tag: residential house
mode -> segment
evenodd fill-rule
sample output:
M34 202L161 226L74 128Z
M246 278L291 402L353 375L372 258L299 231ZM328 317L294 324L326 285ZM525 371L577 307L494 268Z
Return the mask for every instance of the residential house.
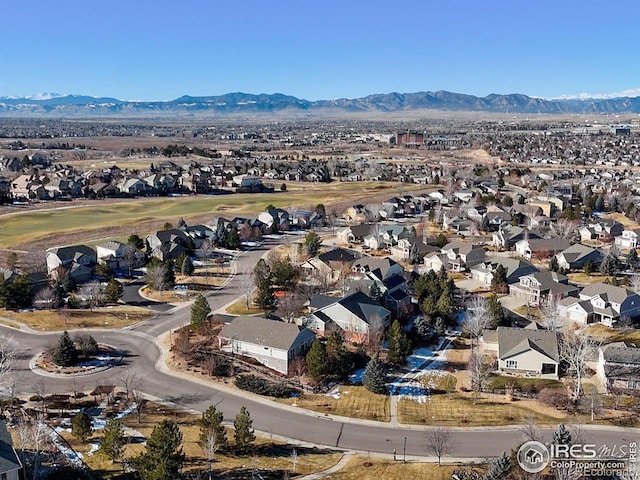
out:
M10 434L7 429L5 420L0 418L0 479L5 480L19 480L21 477L22 464L13 446L12 439Z
M529 260L533 258L540 259L545 259L558 253L568 248L571 244L567 239L559 238L543 239L545 238L531 239L531 238L518 241L515 245L515 249L518 255Z
M54 279L57 278L58 267L63 267L74 280L77 283L87 282L92 277L95 266L97 263L97 255L96 251L89 247L84 245L73 245L75 246L59 247L47 250L46 255L47 271Z
M116 184L117 189L122 193L127 195L134 196L142 196L147 195L153 192L153 188L148 184L140 179L136 178L130 178L128 179L123 179L120 183Z
M558 380L558 370L560 361L557 334L551 331L535 329L535 323L531 323L532 328L525 328L499 327L495 330L484 330L482 340L483 352L488 353L494 353L497 357L497 371L503 374L511 375L552 379Z
M542 238L542 234L533 230L528 230L520 227L509 225L503 225L498 228L498 230L492 234L492 242L494 246L501 249L508 250L516 243L521 240L526 239Z
M291 223L289 214L286 210L278 208L271 208L258 214L258 220L264 223L267 227L273 231L287 231L291 228Z
M602 253L598 250L579 243L571 246L560 252L555 255L560 268L571 270L584 268L585 264L590 261L595 265L599 264L601 259Z
M435 246L427 244L418 236L412 236L399 239L397 245L392 246L390 249L391 256L398 261L409 261L412 249L415 248L419 257L423 258L426 254L434 252L440 252L439 248Z
M98 263L110 265L109 266L114 270L140 267L144 262L144 254L138 251L132 246L116 241L110 241L96 246L97 259Z
M625 249L634 249L638 248L639 244L640 234L640 227L635 229L626 229L622 231L621 235L615 238L615 244L618 248Z
M352 275L356 278L368 277L381 282L385 279L394 275L401 275L404 271L403 267L392 259L387 257L383 258L364 256L354 262L351 269Z
M446 269L451 271L458 272L464 271L484 261L485 257L485 251L480 247L476 245L459 241L453 241L442 247L441 252L446 256L447 262Z
M571 295L577 295L579 288L568 283L568 277L558 273L547 271L540 271L519 277L519 283L510 284L509 289L509 294L525 301L529 305L533 305L538 306L542 304L551 296L557 299L564 298Z
M636 390L640 388L640 349L637 345L620 341L601 346L598 350L598 362L596 370L600 380L607 393L614 389L621 390Z
M380 305L380 303L359 290L342 298L333 298L333 302L328 299L332 297L323 297L324 302L318 309L309 314L305 321L306 326L320 335L325 335L326 331L336 327L340 329L350 341L363 342L369 333L369 327L374 324L384 328L388 326L391 312ZM319 306L318 302L311 301L312 305Z
M307 278L313 277L319 275L327 279L328 284L333 283L339 279L341 275L351 270L351 266L357 259L361 258L361 254L355 251L342 248L336 248L309 259L300 265L304 272Z
M577 298L570 297L560 300L558 307L558 315L567 321L583 325L594 322L599 322L611 327L620 320L623 316L633 318L640 316L640 296L624 287L611 285L603 283L595 283L584 287Z
M472 267L471 270L472 278L481 282L486 286L490 286L496 270L499 264L506 270L507 280L507 284L513 284L519 282L520 277L526 275L540 271L529 262L523 259L504 257L492 257Z
M579 233L582 241L591 240L598 240L604 242L613 242L615 237L621 236L624 230L624 226L620 223L614 220L608 219L600 219L599 221L585 225L579 228Z
M147 252L162 261L174 260L186 253L190 248L194 246L193 241L184 231L176 229L169 229L167 230L161 230L147 236L145 240Z
M369 235L372 228L373 228L373 224L361 224L347 227L343 230L339 231L337 235L341 242L344 243L356 244L364 242L364 238Z
M230 323L224 326L218 335L219 347L224 351L253 358L262 364L282 374L287 375L292 361L296 357L306 354L315 338L315 334L309 329L293 324L261 317L247 316L237 316Z

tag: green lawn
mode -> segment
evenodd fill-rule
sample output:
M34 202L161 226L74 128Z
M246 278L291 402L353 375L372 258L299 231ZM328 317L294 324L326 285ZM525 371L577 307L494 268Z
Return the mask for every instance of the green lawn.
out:
M239 194L134 200L135 199L112 203L102 203L97 200L95 205L34 211L28 211L0 216L0 248L11 248L56 234L81 232L109 228L114 229L113 236L122 235L116 228L126 226L139 226L147 222L166 221L176 223L179 218L189 219L209 214L213 217L219 215L256 214L263 210L270 204L287 209L293 205L299 208L312 208L320 202L328 206L344 202L360 201L364 195L385 195L399 188L398 183L382 182L335 182L330 184L294 186L288 191L269 194ZM410 187L402 186L406 190Z

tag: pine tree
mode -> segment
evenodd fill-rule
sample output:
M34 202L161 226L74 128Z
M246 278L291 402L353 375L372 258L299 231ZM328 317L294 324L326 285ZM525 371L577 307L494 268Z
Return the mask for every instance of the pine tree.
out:
M498 264L494 273L493 272L493 277L491 281L491 285L493 290L498 293L503 293L507 287L508 283L507 278L507 273L505 268L502 264Z
M306 248L308 255L313 257L313 256L317 255L322 245L322 240L316 232L312 231L305 236L303 244Z
M108 303L116 303L122 298L124 291L123 286L120 282L115 279L111 279L107 284L104 291L104 297Z
M605 275L609 275L609 276L617 274L619 269L619 263L616 255L609 252L605 257L601 264L600 269L601 273Z
M127 244L132 246L137 250L142 250L144 247L144 241L140 236L136 234L133 234L129 236L127 240Z
M387 380L387 370L385 365L378 357L374 357L368 362L364 372L363 381L363 386L372 393L385 395L389 392L386 384Z
M122 423L118 420L112 418L108 420L103 432L104 432L103 440L100 443L99 452L112 461L118 460L122 457L123 447L125 443L124 434L124 429Z
M436 310L438 314L447 318L451 316L454 312L455 308L452 291L447 287L442 292L436 304Z
M72 435L77 438L84 442L91 434L93 430L91 417L87 413L81 412L72 417Z
M486 326L489 328L493 328L497 326L504 326L506 321L506 316L505 309L499 301L495 293L488 297L487 301L487 305L489 309L489 313L491 318L491 323Z
M627 256L627 263L632 270L636 269L638 265L638 256L637 252L635 248L631 248L628 255Z
M199 329L206 323L208 315L212 312L208 302L205 297L201 294L199 294L194 302L191 307L191 326L195 329Z
M371 286L369 292L369 296L374 300L379 303L381 303L382 297L383 295L381 290L378 284L374 281Z
M548 269L552 272L558 272L559 268L560 268L558 262L557 258L554 254L550 259Z
M423 341L428 342L432 340L434 336L435 331L429 319L425 316L420 316L414 320L414 327L416 332Z
M436 246L440 247L441 248L445 246L448 242L448 240L444 233L440 233L436 239Z
M200 436L199 438L201 446L206 446L210 431L216 436L216 445L220 448L224 448L227 444L226 430L222 424L224 417L222 412L217 410L215 406L211 405L202 415L202 417L197 421L200 428Z
M163 288L168 290L173 288L175 285L175 265L173 259L166 262L163 276L162 280Z
M417 241L415 241L411 247L409 254L409 260L410 264L414 265L420 263L422 259L422 256L419 251Z
M557 445L570 445L572 442L572 435L570 431L566 428L564 424L560 424L557 430L553 433L552 440L552 444Z
M53 353L53 360L58 366L67 367L74 365L77 361L78 357L78 353L76 348L67 331L64 331L60 337Z
M490 461L487 475L485 480L501 480L507 478L508 473L511 468L512 464L511 458L504 452L501 456Z
M234 427L235 431L234 436L235 447L237 453L241 453L245 452L247 448L255 439L254 430L252 427L252 420L248 411L245 406L242 406L240 411L237 415L234 422Z
M334 332L327 337L326 350L328 358L328 371L334 376L340 378L345 378L352 369L351 355L346 348L343 339L339 333Z
M404 331L399 321L395 320L390 328L388 336L388 358L391 363L398 365L404 364L407 358L411 353L411 343Z
M189 256L185 256L181 266L181 271L182 275L189 276L193 275L195 269L190 257Z
M445 334L446 330L446 324L443 318L438 316L434 325L434 328L437 335L442 336Z
M149 437L144 453L133 459L132 463L135 469L144 480L180 480L184 478L181 471L185 460L185 456L180 446L182 442L182 435L176 422L164 419L155 427Z
M230 249L235 249L239 248L241 243L239 234L236 228L230 228L227 233L226 242L226 247Z
M584 265L583 268L585 274L587 275L591 275L593 272L595 268L594 263L592 260L587 260Z
M604 210L605 206L604 197L603 199L602 195L598 195L595 201L594 208L594 210L601 212Z
M318 380L328 373L328 366L329 360L325 343L321 339L317 338L313 343L309 351L306 356L306 361L308 373L314 380Z

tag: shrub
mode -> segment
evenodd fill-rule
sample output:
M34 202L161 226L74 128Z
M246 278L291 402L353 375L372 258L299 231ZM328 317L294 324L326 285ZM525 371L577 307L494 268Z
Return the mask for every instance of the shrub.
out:
M543 404L550 407L554 407L558 409L566 409L569 404L569 397L567 392L563 389L547 388L543 388L540 392L538 396L538 400Z
M239 388L256 394L280 398L286 398L291 397L291 395L297 391L283 383L277 384L271 383L260 377L253 375L240 375L235 380L235 385Z

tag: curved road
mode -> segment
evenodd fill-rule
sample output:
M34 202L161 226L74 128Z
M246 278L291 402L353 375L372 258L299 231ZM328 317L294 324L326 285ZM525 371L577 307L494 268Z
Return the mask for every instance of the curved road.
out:
M327 416L274 403L253 395L184 377L167 370L161 362L161 352L154 338L189 321L190 309L182 306L129 329L118 331L96 330L91 332L98 341L116 346L126 353L123 365L102 372L75 378L75 383L88 390L99 384L117 384L119 373L133 364L144 375L144 391L154 397L191 409L202 411L212 404L217 404L224 414L226 420L232 420L243 404L251 413L256 430L298 441L334 448L389 454L396 450L399 459L406 443L406 456L425 456L425 427L415 426L394 427L389 424ZM456 429L452 431L453 442L452 457L480 459L498 455L515 447L523 438L517 427L488 428ZM71 391L72 379L55 378L38 375L29 369L29 360L47 346L55 343L60 333L34 334L0 326L0 330L9 333L20 346L18 368L21 373L19 391L26 393L35 391L34 384L41 382L48 393ZM238 275L251 270L259 258L272 245L240 255L237 262L237 275L222 289L214 292L207 298L214 311L237 298L240 292ZM585 440L601 445L619 445L640 440L640 430L609 427L594 427L584 431Z

